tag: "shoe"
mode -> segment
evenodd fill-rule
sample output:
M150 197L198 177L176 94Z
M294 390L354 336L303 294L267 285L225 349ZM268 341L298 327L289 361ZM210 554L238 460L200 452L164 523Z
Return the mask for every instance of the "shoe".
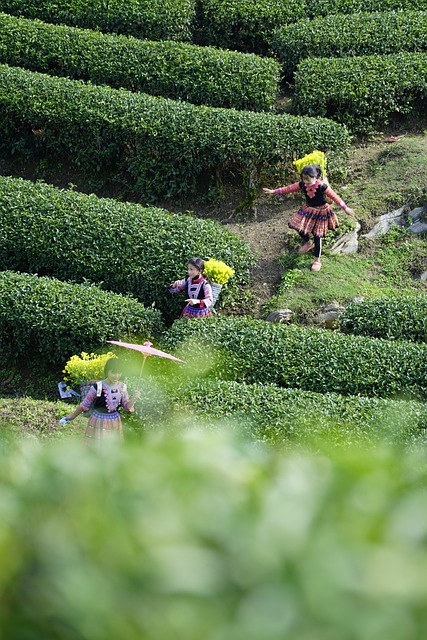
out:
M303 245L299 248L299 254L304 254L308 252L314 248L314 242L309 240Z
M311 270L316 272L320 271L322 264L321 266L321 262L319 258L315 259L311 266Z

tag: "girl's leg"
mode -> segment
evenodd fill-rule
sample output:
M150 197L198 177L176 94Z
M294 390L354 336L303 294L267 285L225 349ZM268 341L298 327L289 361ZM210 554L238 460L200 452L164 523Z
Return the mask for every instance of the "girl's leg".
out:
M300 254L304 254L306 253L312 249L314 245L313 241L310 240L310 238L309 234L305 234L302 232L298 232L302 240L304 240L304 244L300 247L299 252Z
M314 253L315 259L312 264L311 269L313 271L319 271L321 268L321 263L320 259L322 246L322 238L317 236L314 236Z

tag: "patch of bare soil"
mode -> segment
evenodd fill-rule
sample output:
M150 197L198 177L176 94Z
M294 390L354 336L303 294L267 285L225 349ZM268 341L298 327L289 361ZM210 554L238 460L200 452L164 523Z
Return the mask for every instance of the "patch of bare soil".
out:
M275 294L280 282L282 271L279 263L279 259L287 243L287 237L291 232L288 227L288 222L295 208L295 203L284 202L279 204L272 204L271 199L261 198L257 205L257 218L248 219L243 223L236 221L228 221L225 226L233 233L247 242L257 256L258 264L252 271L252 290L254 297L254 305L253 312L255 316L260 316L263 305Z

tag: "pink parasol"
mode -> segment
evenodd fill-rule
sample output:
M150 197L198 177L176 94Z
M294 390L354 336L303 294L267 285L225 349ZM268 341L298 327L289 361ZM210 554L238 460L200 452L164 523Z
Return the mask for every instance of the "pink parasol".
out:
M153 355L173 360L179 362L184 363L186 362L176 357L158 349L152 347L152 342L146 341L143 345L139 344L129 343L117 341L107 340L108 343L134 350L141 352L143 355L143 360L139 376L139 380L140 380L144 366L147 355Z

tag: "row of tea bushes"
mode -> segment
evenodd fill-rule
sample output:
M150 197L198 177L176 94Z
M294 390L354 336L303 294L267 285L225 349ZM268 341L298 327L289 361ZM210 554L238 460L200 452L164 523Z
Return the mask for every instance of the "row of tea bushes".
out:
M197 420L212 424L232 419L240 428L244 427L253 438L271 443L293 442L308 443L318 439L338 445L351 445L378 442L409 442L412 436L427 429L427 408L426 403L398 401L380 398L345 396L330 392L318 393L296 389L284 389L271 384L247 384L234 381L222 381L206 379L197 380L191 379L188 383L171 385L168 395L178 412L193 412ZM141 414L145 415L144 407Z
M145 339L159 335L163 327L159 311L149 308L145 308L135 299L102 290L94 285L65 283L55 279L3 270L0 274L0 355L10 361L37 358L46 363L61 364L74 353L88 350L104 344L107 339L124 339L139 336Z
M51 74L81 79L118 88L122 87L132 90L212 106L260 111L273 109L279 80L280 65L274 60L248 54L170 41L157 42L107 34L65 26L58 26L0 13L0 62Z
M427 295L409 296L398 295L399 297L376 298L359 302L352 302L346 309L340 320L340 330L345 333L391 339L400 339L418 342L427 342Z
M179 297L167 294L167 284L186 274L187 261L191 256L214 257L224 261L236 271L229 285L231 297L239 295L238 288L246 280L254 260L248 245L214 221L198 219L188 215L175 215L156 208L145 208L139 205L58 189L46 184L0 176L0 268L41 273L67 280L96 282L106 289L125 294L130 292L148 306L155 304L164 312L175 318L183 305Z
M357 13L350 16L344 14L323 16L316 19L303 19L278 29L275 33L272 43L272 48L282 63L284 74L291 75L304 58L320 57L324 58L398 53L404 51L420 51L427 50L427 11L385 11L380 13Z
M88 84L75 80L55 77L0 64L0 107L3 111L0 126L0 151L8 159L19 148L19 156L54 167L65 159L95 187L119 185L142 198L171 197L194 190L197 178L202 176L205 181L210 173L218 177L222 168L232 166L248 184L254 167L270 167L315 149L345 152L350 142L348 131L343 126L326 119L241 111L202 106Z
M191 40L192 27L195 17L195 0L111 0L107 2L96 0L32 0L0 0L0 10L14 15L32 18L36 18L49 22L60 24L65 24L104 31L128 34L136 37L157 40L167 39L184 40Z
M361 12L418 9L427 9L427 0L277 0L273 2L269 0L200 0L200 11L199 38L206 44L211 44L226 48L263 53L271 50L271 42L274 38L274 32L278 27L297 22L302 19L341 13L346 14L356 14Z
M317 0L275 0L194 0L111 0L107 3L96 0L66 0L59 3L55 0L0 0L0 11L23 17L37 18L47 22L59 23L110 32L120 33L153 40L190 40L227 49L266 53L270 51L275 29L302 19L341 13L354 14L361 12L418 9L427 9L427 0Z
M400 53L397 54L340 58L319 58L307 59L301 62L295 74L295 92L293 102L297 113L325 117L331 117L346 125L354 132L369 132L388 123L393 115L401 115L416 114L424 118L427 112L427 53Z
M345 395L359 395L388 397L397 396L423 399L427 397L427 346L402 341L382 340L366 337L347 335L320 329L292 326L285 326L245 317L236 318L216 317L192 323L181 321L176 321L163 338L166 348L176 350L184 360L193 363L195 371L200 370L214 378L249 382L274 383L287 388L297 388L319 392L335 392Z

